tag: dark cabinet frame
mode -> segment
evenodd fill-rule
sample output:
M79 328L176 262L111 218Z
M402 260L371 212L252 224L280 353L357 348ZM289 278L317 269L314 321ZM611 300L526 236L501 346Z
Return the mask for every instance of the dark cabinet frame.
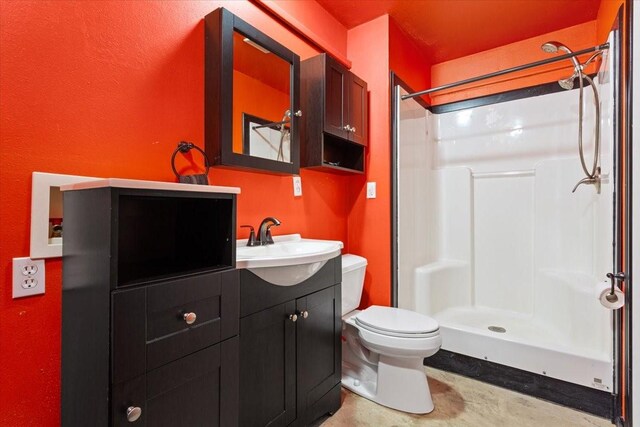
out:
M299 130L298 122L300 118L293 113L299 111L300 85L299 73L300 69L300 59L298 55L241 19L224 8L219 8L205 16L205 151L213 165L254 169L277 174L298 174L300 165ZM277 161L233 152L232 126L233 86L233 31L239 32L291 64L290 73L291 116L290 131L291 163Z
M235 267L235 225L236 195L220 193L130 189L106 187L64 192L65 222L65 243L63 248L61 426L90 426L131 425L126 418L127 407L134 406L142 408L142 416L132 425L177 425L176 420L194 425L234 425L238 418L238 387L239 274ZM222 237L215 240L223 247L218 255L224 262L201 271L177 272L159 277L152 274L147 280L141 278L134 283L119 283L118 278L118 229L125 220L120 216L121 196L153 199L168 198L180 203L184 198L225 200L224 208L231 221L224 222L226 230L215 229ZM194 323L188 323L183 315L192 310L199 315ZM181 402L182 413L176 411L176 402Z

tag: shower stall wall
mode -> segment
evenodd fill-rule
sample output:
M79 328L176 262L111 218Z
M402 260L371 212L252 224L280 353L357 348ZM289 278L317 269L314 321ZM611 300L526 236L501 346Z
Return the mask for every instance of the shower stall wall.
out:
M397 151L398 215L398 305L433 317L440 323L444 349L605 391L613 391L613 347L612 312L599 304L595 290L613 266L613 85L609 75L610 63L606 57L596 80L601 96L601 148L602 187L599 195L594 186L580 186L574 194L571 189L583 176L577 149L578 97L576 89L436 114L432 114L411 98L398 103ZM585 91L584 145L589 163L593 152L594 107L592 91Z

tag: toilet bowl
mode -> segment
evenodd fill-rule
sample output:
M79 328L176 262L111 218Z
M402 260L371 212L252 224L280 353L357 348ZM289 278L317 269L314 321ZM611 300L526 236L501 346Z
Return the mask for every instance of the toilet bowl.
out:
M406 412L421 414L431 412L434 408L423 366L423 359L436 353L442 344L438 323L432 318L407 310L391 307L373 306L361 311L356 310L360 301L367 262L364 258L353 255L342 255L342 333L343 337L342 356L342 386L364 397L382 405Z

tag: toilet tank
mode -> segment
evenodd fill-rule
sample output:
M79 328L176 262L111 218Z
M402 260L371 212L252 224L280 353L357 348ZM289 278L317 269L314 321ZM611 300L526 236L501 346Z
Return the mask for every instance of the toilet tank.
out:
M361 299L367 262L366 258L351 254L346 254L342 256L342 316L358 308Z

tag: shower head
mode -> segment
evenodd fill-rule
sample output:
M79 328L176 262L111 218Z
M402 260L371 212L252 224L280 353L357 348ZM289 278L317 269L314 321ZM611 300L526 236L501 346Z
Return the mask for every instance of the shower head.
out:
M540 46L542 50L547 53L558 53L560 50L568 54L574 53L573 51L561 43L554 41L549 41ZM570 59L572 62L576 71L580 69L580 65L575 57L571 57Z
M572 76L568 78L564 79L558 81L559 85L564 89L568 90L573 89L574 83L574 79L579 76L581 76L581 72L582 68L581 66L575 57L568 58L572 61L574 68L574 72ZM554 41L549 41L541 45L542 50L547 53L558 53L560 50L569 54L573 53L573 51L561 43Z
M570 78L559 80L558 82L561 87L566 90L570 90L573 89L574 85L575 74L570 77Z
M542 50L547 53L555 53L557 52L560 45L559 43L551 41L547 42L540 46Z
M561 43L554 41L549 41L545 43L541 46L542 50L547 53L558 53L560 50L565 52L566 53L573 53L572 50L567 47Z

